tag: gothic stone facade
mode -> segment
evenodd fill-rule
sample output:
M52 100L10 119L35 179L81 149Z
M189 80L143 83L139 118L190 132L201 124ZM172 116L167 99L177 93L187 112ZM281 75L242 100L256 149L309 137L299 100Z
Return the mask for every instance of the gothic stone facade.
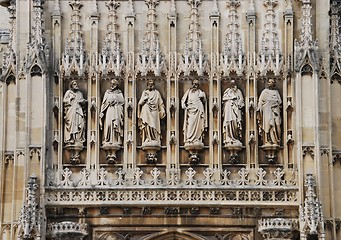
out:
M341 239L340 226L341 210L338 206L341 195L341 69L340 0L143 0L92 0L0 0L1 24L0 38L2 62L0 89L0 238L4 240L17 239L214 239L244 240L273 239Z

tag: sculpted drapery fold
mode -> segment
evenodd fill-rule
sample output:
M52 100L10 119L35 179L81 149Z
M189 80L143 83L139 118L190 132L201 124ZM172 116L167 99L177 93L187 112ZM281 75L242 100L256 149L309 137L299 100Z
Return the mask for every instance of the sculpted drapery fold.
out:
M111 88L106 91L103 98L100 111L100 129L103 130L103 136L102 145L122 145L123 131L124 110L123 108L124 102L124 98L122 93L120 89L118 89L118 80L111 80Z
M160 92L155 89L155 83L150 80L147 84L147 89L142 92L141 98L138 104L138 115L140 132L143 144L150 144L161 145L161 129L160 120L166 116L166 112L165 108Z
M85 115L83 111L83 107L86 102L87 101L83 98L83 94L79 90L78 83L74 79L70 84L70 89L66 91L63 99L64 107L64 114L65 112L64 118L65 122L64 129L64 142L68 145L79 145L85 142Z
M257 118L259 126L259 132L263 139L263 144L267 145L271 144L278 145L280 144L281 136L281 106L282 102L281 97L278 91L274 89L276 83L274 79L268 79L268 88L264 89L261 93L259 98L257 112Z
M236 84L233 79L231 82L231 87L226 89L223 95L222 100L224 105L223 114L223 139L225 144L232 145L234 144L241 145L242 123L242 112L241 110L244 106L244 100L242 92L238 89Z
M184 140L185 144L197 144L197 143L201 144L204 136L204 130L208 127L207 114L207 104L205 92L204 92L198 88L199 84L199 81L195 80L192 83L192 87L186 91L181 101L182 108L184 109L184 122L183 126Z

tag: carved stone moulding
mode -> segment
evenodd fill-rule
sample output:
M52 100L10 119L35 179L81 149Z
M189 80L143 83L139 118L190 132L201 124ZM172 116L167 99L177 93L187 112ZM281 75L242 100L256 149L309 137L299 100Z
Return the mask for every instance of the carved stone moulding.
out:
M117 163L117 157L116 152L121 149L121 146L118 144L105 144L101 147L106 151L106 159L108 164L113 164Z
M286 240L292 239L295 230L297 230L297 224L294 220L290 219L278 218L275 218L271 219L265 219L259 220L258 225L258 232L262 235L264 239L269 240L273 240L277 239Z
M55 239L60 239L67 240L65 239L81 240L86 236L88 235L88 231L87 224L85 223L78 223L66 221L62 222L55 222L48 224L47 229L47 234Z
M70 153L70 163L75 164L79 164L80 162L80 153L83 149L84 148L82 142L81 144L77 144L77 143L75 144L68 144L67 143L66 148Z
M184 147L189 153L189 160L190 164L198 164L200 162L199 153L204 147L204 144L201 142L197 142L199 143L185 143Z
M146 162L152 164L156 164L157 162L157 150L158 152L161 148L160 143L156 141L154 142L145 142L142 144L142 148L145 152L145 156Z
M234 164L238 163L239 161L239 154L238 154L243 148L242 144L239 140L238 142L232 143L226 143L224 146L224 147L229 154L229 163Z
M269 163L275 163L277 158L277 152L279 151L280 147L279 145L275 144L265 144L261 146L262 150L265 152L266 158L267 159Z

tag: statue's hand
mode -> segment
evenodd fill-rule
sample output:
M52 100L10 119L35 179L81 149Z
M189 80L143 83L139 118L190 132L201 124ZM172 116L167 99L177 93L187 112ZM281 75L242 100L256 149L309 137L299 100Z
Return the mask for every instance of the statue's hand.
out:
M103 118L104 116L105 115L101 112L99 115L99 118Z

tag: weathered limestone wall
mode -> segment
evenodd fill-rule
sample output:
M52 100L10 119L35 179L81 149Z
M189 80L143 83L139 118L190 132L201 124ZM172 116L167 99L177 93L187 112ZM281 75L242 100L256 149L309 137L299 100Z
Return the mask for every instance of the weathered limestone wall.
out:
M315 175L317 196L322 203L326 226L326 239L336 239L341 212L337 207L341 189L339 185L341 144L340 75L332 75L331 68L329 2L321 0L312 1L231 1L121 1L119 7L112 1L24 1L16 0L14 13L0 8L0 27L13 29L13 39L7 44L1 44L0 55L5 57L0 88L0 165L0 225L3 239L15 239L20 208L27 194L24 189L31 174L35 173L38 178L41 206L46 207L47 223L75 219L94 225L93 238L102 237L113 227L126 227L127 233L133 221L132 213L143 217L144 204L152 207L148 224L153 225L162 217L165 227L169 222L174 226L190 226L195 219L181 216L182 209L165 208L174 201L166 193L169 186L180 195L175 205L186 208L185 212L203 214L199 224L222 227L215 216L211 221L207 216L216 214L208 205L219 208L223 225L236 227L235 218L246 218L238 221L238 234L253 239L261 238L256 229L258 219L279 217L299 219L298 209L306 196L305 178L308 173ZM99 127L101 103L113 77L119 81L118 87L124 95L123 143L113 151L102 144L103 132ZM207 99L208 126L200 146L187 146L183 134L185 113L181 105L181 98L197 78ZM166 116L161 122L161 141L159 146L145 147L138 121L138 103L151 78L165 105ZM259 96L268 86L269 79L274 79L282 102L280 106L280 143L266 144L257 113ZM86 135L84 143L70 144L65 141L65 104L63 100L72 80L77 80L79 90L87 102L83 108ZM240 145L229 145L224 142L223 127L224 91L231 86L234 78L246 104L242 109ZM103 214L94 204L103 204L114 218L110 220L110 216L94 217ZM212 193L213 188L224 193L220 200L218 193L210 199L201 200ZM119 52L113 48L111 34L117 37ZM86 190L99 197L91 201L87 200ZM8 49L14 51L16 62L5 54ZM110 192L119 193L128 198L111 198ZM173 224L169 217L175 210L178 222ZM139 200L134 194L148 198L153 193L153 200ZM249 206L260 207L260 213L251 211ZM152 231L142 226L139 232ZM108 56L108 51L114 52L112 60ZM124 222L119 219L120 214L125 215ZM111 50L103 49L106 42ZM303 5L313 8L305 11ZM192 65L186 65L188 56ZM314 40L319 39L317 50ZM149 59L149 66L142 65ZM194 203L198 210L191 208Z

